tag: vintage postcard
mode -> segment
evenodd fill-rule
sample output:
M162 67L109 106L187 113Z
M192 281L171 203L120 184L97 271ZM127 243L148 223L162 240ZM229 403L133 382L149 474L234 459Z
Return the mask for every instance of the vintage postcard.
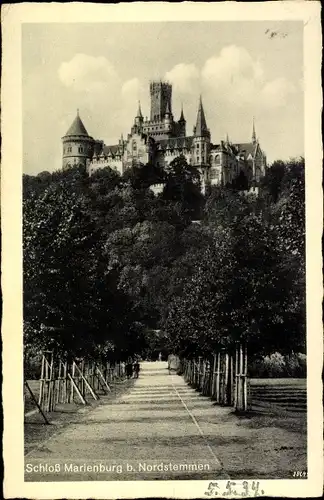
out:
M323 353L321 306L323 296L321 242L323 214L321 180L321 48L320 3L312 2L209 3L142 3L107 5L82 3L5 5L2 9L3 46L1 211L2 215L3 367L5 498L165 498L320 497L323 481L322 369Z

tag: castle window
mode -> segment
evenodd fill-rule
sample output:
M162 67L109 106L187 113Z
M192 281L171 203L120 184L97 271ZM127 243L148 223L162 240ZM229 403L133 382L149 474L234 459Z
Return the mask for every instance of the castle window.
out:
M199 144L198 142L196 146L197 150L199 150Z
M78 150L79 153L83 153L83 147L79 147Z
M215 157L215 164L220 164L220 157L221 156L217 155Z

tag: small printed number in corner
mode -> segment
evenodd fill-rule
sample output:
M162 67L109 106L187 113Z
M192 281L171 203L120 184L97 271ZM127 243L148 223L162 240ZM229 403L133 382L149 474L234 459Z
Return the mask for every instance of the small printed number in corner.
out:
M296 478L307 478L307 471L293 471L293 477Z

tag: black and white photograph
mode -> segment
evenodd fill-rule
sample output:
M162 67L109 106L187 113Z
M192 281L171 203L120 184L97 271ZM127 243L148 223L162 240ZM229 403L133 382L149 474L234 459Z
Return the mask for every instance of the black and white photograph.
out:
M88 484L119 482L129 489L118 498L136 498L139 485L155 482L153 497L162 496L163 484L186 484L187 497L255 497L273 494L269 484L290 482L292 487L278 492L299 492L316 476L322 483L322 451L313 451L318 471L310 466L310 440L317 436L317 446L323 442L320 424L309 424L318 408L320 412L322 339L320 308L322 290L310 297L309 271L321 286L321 265L314 271L312 256L320 256L320 233L309 243L308 202L318 214L317 231L322 223L322 201L317 207L307 183L321 184L320 113L314 115L312 152L307 131L309 113L305 61L312 57L305 39L305 25L320 16L310 1L309 22L300 15L247 18L208 15L208 3L205 15L182 17L169 5L169 17L146 19L144 4L121 7L106 6L96 21L91 14L81 17L82 5L56 5L57 14L20 22L20 85L21 170L11 162L20 183L20 294L21 329L10 331L21 344L20 365L13 370L21 385L19 398L23 452L21 476L27 498L60 498L52 492L66 489L65 498L82 498ZM3 184L9 179L7 150L1 199L10 197ZM42 496L28 496L29 490L44 485ZM318 351L318 371L312 357ZM170 487L169 497L179 495ZM312 395L319 400L311 406ZM311 327L311 311L316 319Z

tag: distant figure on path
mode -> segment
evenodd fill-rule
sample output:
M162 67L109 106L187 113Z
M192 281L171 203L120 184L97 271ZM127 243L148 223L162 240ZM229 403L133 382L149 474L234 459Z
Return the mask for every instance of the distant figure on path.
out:
M134 378L138 378L139 376L140 369L140 365L138 361L137 360L134 364L133 368L134 370Z
M162 353L160 352L158 358L160 362L162 359Z
M169 373L170 375L172 371L177 371L178 369L179 364L179 360L178 356L174 355L175 354L170 354L168 357L168 367Z
M126 373L127 379L128 379L132 378L133 374L133 367L132 360L128 360L127 364L126 365Z

